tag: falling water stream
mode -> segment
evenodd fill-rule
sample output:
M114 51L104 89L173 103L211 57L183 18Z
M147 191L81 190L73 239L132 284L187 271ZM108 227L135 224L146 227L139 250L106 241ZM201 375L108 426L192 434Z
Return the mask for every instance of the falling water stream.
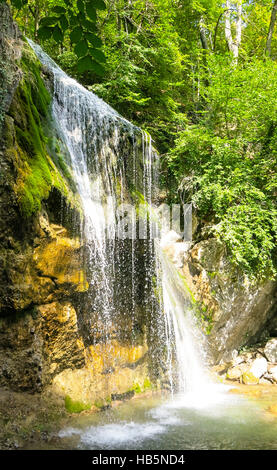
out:
M173 267L164 253L158 240L154 244L152 238L154 227L150 218L145 272L147 286L155 272L160 288L160 310L161 338L167 345L166 367L172 396L166 399L152 397L143 400L137 399L97 416L78 418L74 427L61 430L52 448L88 448L92 449L111 448L159 449L222 448L267 448L274 448L273 433L267 432L262 440L257 439L265 430L265 424L254 405L246 406L243 398L230 398L220 386L212 384L204 369L203 339L194 322L192 312L189 307L184 308L184 299ZM108 342L116 313L115 294L116 269L115 265L116 249L115 240L118 234L118 216L117 207L125 202L124 190L131 176L133 187L139 187L146 205L150 207L154 198L158 180L157 157L152 148L151 138L131 124L95 95L70 78L44 53L40 47L29 41L40 61L53 77L54 88L53 92L52 115L59 135L69 153L73 176L80 198L84 216L84 229L83 236L88 249L89 265L93 272L91 279L91 309L99 313L104 336ZM131 289L127 292L131 297L130 315L135 315L136 267L135 236L131 240L131 256L130 269ZM123 142L126 135L131 143L126 158ZM249 432L253 412L255 415L256 429L254 433ZM137 165L139 151L142 156L142 172ZM134 221L130 226L134 236L136 229ZM129 160L128 176L124 158ZM150 304L154 296L148 295Z

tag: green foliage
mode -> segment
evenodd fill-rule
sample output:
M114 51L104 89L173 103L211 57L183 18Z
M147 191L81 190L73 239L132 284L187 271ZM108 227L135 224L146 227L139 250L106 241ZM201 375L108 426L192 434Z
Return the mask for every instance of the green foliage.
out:
M48 141L42 124L48 120L48 110L50 102L50 96L41 78L40 71L40 65L33 51L27 45L23 48L20 66L23 72L23 77L17 89L9 112L14 119L16 142L12 150L17 168L17 177L15 183L15 193L17 194L19 206L22 213L26 218L40 210L42 201L47 198L52 187L54 186L60 190L63 194L68 194L68 188L67 183L71 185L71 175L61 153L57 152L56 158L57 167L48 154Z
M269 277L276 275L277 208L276 203L277 178L276 173L277 135L276 129L277 117L276 105L277 93L277 65L273 62L254 61L240 67L234 68L227 59L221 58L210 60L213 71L209 87L202 92L206 105L199 115L199 124L189 126L181 133L176 142L176 147L168 158L168 164L177 181L184 198L192 201L201 219L210 221L210 232L223 239L229 249L232 261L250 275Z
M60 1L61 5L57 5L52 1L46 1L47 15L42 15L38 23L39 14L42 9L41 3L33 5L33 0L11 0L12 6L17 10L28 9L27 11L32 13L35 19L36 39L43 41L50 41L53 39L56 43L61 44L66 42L68 35L79 60L77 64L77 70L83 72L89 70L97 74L102 75L104 70L102 65L99 62L103 62L102 54L100 61L95 53L91 55L89 50L102 47L102 42L100 38L94 34L97 30L96 24L97 20L97 10L102 11L106 9L106 3L102 0L71 0L66 2ZM85 55L88 59L86 61L82 60Z
M68 394L65 398L65 406L66 410L70 413L79 413L86 410L90 410L91 408L91 404L88 403L88 404L78 401L73 401Z

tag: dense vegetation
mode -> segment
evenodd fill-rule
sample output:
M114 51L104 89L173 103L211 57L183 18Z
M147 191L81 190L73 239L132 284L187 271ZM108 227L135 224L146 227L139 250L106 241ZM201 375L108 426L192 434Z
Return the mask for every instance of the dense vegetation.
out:
M277 184L276 167L277 143L277 34L274 30L277 8L277 0L238 0L222 2L218 0L104 0L82 0L66 2L62 0L11 0L14 15L24 33L40 42L46 51L68 72L108 102L126 117L150 132L162 157L163 177L171 200L192 201L199 217L206 224L206 233L216 235L225 241L234 262L252 276L273 277L276 273L277 210L276 203Z

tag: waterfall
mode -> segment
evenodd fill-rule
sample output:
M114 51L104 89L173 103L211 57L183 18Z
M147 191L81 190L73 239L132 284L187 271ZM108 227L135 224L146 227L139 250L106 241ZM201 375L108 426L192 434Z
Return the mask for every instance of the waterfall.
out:
M52 115L59 136L69 153L74 180L80 197L84 218L83 240L88 249L88 265L90 272L89 304L87 309L97 315L101 336L107 342L111 340L115 327L117 309L127 304L124 297L128 297L127 313L132 322L135 323L137 290L137 235L136 212L132 212L130 245L131 253L124 253L125 245L120 244L118 231L122 226L118 212L118 207L126 202L124 190L129 185L140 189L141 196L149 211L142 227L146 234L143 248L144 266L144 295L146 299L150 320L149 334L159 338L161 351L166 343L166 364L171 390L176 389L175 382L179 392L193 391L202 386L205 380L201 365L201 358L197 348L198 338L188 308L184 308L184 301L176 279L176 275L159 246L159 240L153 241L156 224L151 215L158 179L157 156L152 147L151 139L147 134L131 124L94 94L90 92L64 73L46 53L37 45L29 41L38 58L52 76L54 85L52 107ZM123 272L128 265L126 279L120 287L118 284L118 271ZM153 277L156 273L159 303L153 287ZM139 163L139 150L142 154L142 169ZM158 310L158 321L153 320ZM119 294L120 301L115 300ZM130 287L125 287L129 281Z
M209 382L204 370L205 357L201 348L204 342L204 338L196 324L195 316L193 308L188 300L184 295L184 289L176 268L163 251L159 244L157 248L160 265L160 279L162 302L165 317L166 327L167 361L169 378L172 390L174 388L173 383L176 383L175 389L179 394L192 393L198 393L205 390ZM177 366L174 370L173 366L174 359Z

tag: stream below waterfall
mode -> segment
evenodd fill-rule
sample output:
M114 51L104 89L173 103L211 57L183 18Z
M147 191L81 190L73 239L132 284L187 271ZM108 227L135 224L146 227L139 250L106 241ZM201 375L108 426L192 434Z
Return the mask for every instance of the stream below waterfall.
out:
M270 400L276 400L276 392L271 389L265 394L263 399L251 399L235 394L229 394L221 384L212 386L209 396L202 400L194 395L178 396L166 400L156 394L138 397L105 411L74 417L70 423L64 429L52 434L47 443L41 442L34 444L26 445L26 449L43 449L118 450L257 450L273 450L277 448L277 420L266 411ZM266 396L272 392L274 396Z

